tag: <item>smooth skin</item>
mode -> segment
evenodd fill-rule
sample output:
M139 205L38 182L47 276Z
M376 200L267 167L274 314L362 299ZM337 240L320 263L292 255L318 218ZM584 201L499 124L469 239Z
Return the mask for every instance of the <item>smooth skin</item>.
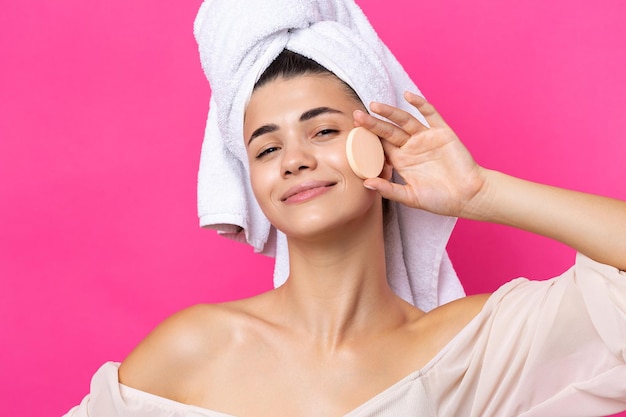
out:
M331 76L313 75L273 81L255 90L246 111L244 131L254 192L267 217L289 237L291 275L282 287L252 298L218 305L197 305L174 315L157 327L125 360L118 371L121 383L162 397L240 417L277 416L342 416L429 362L481 309L489 295L463 298L425 313L396 297L386 283L381 196L438 213L509 224L557 238L591 256L624 269L624 247L617 237L626 231L625 203L532 184L483 169L474 162L469 153L431 105L410 93L405 97L425 115L431 127L427 129L405 112L374 102L370 110L393 121L389 123L368 115L360 102L349 96L340 82ZM350 130L359 124L381 136L389 163L379 178L362 181L351 171L345 156L345 140ZM406 187L390 183L391 165L407 182ZM580 218L598 218L587 225L573 225ZM524 208L532 207L534 214L528 219Z

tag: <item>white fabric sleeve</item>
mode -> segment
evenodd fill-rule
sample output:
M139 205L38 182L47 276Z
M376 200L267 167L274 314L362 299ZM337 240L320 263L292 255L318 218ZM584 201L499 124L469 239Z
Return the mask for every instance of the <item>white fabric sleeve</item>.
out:
M107 362L101 366L91 379L90 392L79 405L72 408L62 417L224 417L224 414L181 403L131 388L119 383L118 374L119 363L113 362Z
M626 409L626 273L578 254L575 265L559 277L545 281L531 281L521 278L506 284L491 296L469 332L449 350L441 361L424 375L428 391L438 416L461 415L466 416L575 417L609 415Z

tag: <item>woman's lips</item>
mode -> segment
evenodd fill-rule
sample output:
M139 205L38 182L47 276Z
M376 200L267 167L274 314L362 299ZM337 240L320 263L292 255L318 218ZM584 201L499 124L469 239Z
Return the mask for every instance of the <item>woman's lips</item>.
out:
M335 183L322 181L309 181L297 185L291 188L281 197L281 201L285 203L297 203L309 200L327 192Z

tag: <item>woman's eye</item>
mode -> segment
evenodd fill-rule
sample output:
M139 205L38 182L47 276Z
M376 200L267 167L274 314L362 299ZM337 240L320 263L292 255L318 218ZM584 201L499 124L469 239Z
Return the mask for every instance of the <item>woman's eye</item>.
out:
M274 152L280 148L276 147L270 147L265 149L256 156L257 160L258 159L270 154L270 153Z
M318 132L317 132L316 136L323 136L335 134L339 132L338 130L334 129L323 129Z

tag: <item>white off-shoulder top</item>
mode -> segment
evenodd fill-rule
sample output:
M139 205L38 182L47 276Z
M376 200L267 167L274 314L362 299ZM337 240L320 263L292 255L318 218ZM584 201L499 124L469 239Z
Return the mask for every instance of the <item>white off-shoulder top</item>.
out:
M504 285L491 295L481 312L460 332L423 368L415 371L350 412L343 417L389 417L408 416L431 417L500 417L509 416L532 417L574 417L607 415L626 410L626 274L578 254L575 265L561 276L545 281L530 281L521 277ZM240 417L176 402L125 386L118 382L118 363L108 362L93 375L90 392L79 405L71 409L65 417Z

